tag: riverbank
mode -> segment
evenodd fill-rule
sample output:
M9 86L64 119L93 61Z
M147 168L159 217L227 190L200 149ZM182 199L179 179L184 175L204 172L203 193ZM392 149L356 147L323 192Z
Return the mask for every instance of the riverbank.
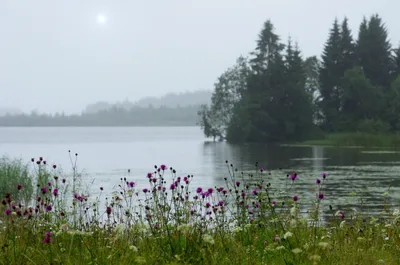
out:
M322 139L312 140L306 140L297 144L308 145L331 146L343 147L350 146L355 146L377 148L387 148L400 149L400 133L384 134L378 134L360 133L354 132L356 133L337 133L325 134Z
M75 183L80 173L74 170L70 175L59 171L57 165L49 165L43 157L32 160L32 183L18 183L18 177L23 175L25 171L7 170L0 171L5 179L13 172L14 179L0 205L0 247L0 264L231 264L399 264L400 228L397 224L400 219L400 211L390 204L390 190L384 197L381 218L376 218L327 202L330 176L324 173L310 181L295 173L283 176L282 181L286 182L285 188L278 193L272 192L270 184L264 182L271 175L256 163L253 172L238 174L230 163L226 162L227 172L224 185L212 187L191 187L193 176L178 176L175 170L164 165L158 166L142 178L148 183L142 186L137 184L138 175L131 179L121 178L112 191L99 185L100 194L94 198L90 196ZM298 181L309 181L309 196L299 195ZM98 204L104 193L113 193L102 207ZM32 186L34 191L30 200L21 195ZM329 221L322 219L321 211L328 211L330 215ZM5 165L13 162L6 160Z

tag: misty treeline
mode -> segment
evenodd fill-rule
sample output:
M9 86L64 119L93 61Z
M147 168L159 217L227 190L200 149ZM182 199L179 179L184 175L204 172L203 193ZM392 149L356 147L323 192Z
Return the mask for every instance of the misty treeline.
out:
M39 114L34 112L30 114L7 115L0 118L0 126L192 126L196 125L197 113L201 105L189 105L191 106L173 107L133 107L129 109L114 107L92 113L83 113L79 115L49 114Z
M200 124L206 137L225 138L231 142L244 142L295 141L309 139L325 133L347 132L389 133L400 130L400 47L393 47L388 38L388 31L379 15L372 15L361 22L358 35L352 34L346 18L341 21L335 19L331 27L321 57L314 56L304 59L298 44L289 40L283 43L270 20L265 22L256 42L256 49L247 57L239 57L235 65L224 72L216 82L210 105L203 105L199 115Z

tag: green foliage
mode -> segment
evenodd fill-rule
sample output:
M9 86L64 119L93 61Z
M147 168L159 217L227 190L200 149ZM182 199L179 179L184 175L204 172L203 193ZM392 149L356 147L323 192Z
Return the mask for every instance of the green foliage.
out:
M226 135L229 142L290 142L313 138L321 134L315 129L316 125L326 133L347 132L361 132L370 134L397 132L400 128L400 77L400 49L392 49L384 23L378 15L373 15L368 19L364 18L360 25L357 42L354 40L346 17L341 23L335 18L320 60L314 55L303 60L297 43L293 46L290 38L285 48L270 19L265 22L256 42L256 47L249 62L251 68L246 68L246 75L222 75L215 89L213 102L210 108L210 120L223 125L215 126ZM240 90L228 89L226 84L240 82Z
M10 192L12 197L18 200L26 201L32 198L33 192L33 184L31 176L28 169L28 165L23 163L22 160L13 159L6 157L2 157L0 160L0 196L3 197L5 196L7 192ZM21 184L21 188L19 191L16 187Z

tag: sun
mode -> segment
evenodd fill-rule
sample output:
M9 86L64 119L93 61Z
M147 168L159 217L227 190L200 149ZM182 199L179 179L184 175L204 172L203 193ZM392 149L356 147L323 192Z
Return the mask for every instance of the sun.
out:
M97 17L97 23L100 24L105 24L107 21L107 17L103 14L98 14Z

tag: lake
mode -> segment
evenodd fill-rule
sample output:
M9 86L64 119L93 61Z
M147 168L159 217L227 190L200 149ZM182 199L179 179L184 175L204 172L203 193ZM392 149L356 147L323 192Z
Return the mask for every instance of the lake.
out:
M335 210L343 208L345 204L352 208L360 205L359 199L363 198L363 210L373 213L381 211L385 193L390 185L391 201L397 204L400 198L399 190L400 182L400 153L389 150L386 151L352 147L344 148L255 144L233 145L223 142L212 142L204 138L201 130L197 127L78 127L4 128L0 129L0 154L23 159L28 162L33 157L43 156L50 164L54 163L61 166L64 171L70 170L71 166L68 150L73 154L78 153L78 169L84 172L85 182L90 184L90 191L96 195L102 185L107 192L120 182L120 177L126 177L136 182L142 187L147 187L146 173L153 170L155 165L165 164L176 169L179 175L194 174L193 186L211 187L224 185L224 178L228 176L226 159L241 171L248 172L254 170L256 161L267 171L262 177L274 187L282 188L286 179L286 174L296 171L300 176L293 189L293 195L299 195L300 200L314 199L315 180L323 172L329 174L326 183L324 210L331 204Z

